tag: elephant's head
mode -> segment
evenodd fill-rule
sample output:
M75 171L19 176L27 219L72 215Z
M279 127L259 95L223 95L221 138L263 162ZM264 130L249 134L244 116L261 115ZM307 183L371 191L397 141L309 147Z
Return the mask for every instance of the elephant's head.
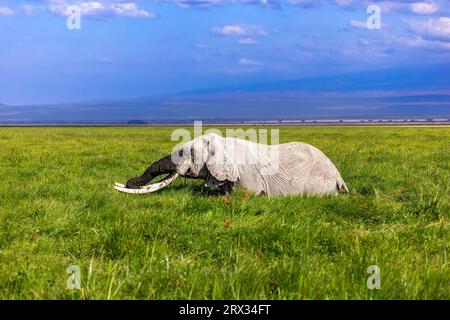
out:
M196 138L185 144L179 149L152 164L145 172L142 176L129 180L126 185L116 184L116 189L123 192L141 194L150 193L162 189L173 181L179 176L187 177L197 179L205 179L205 186L220 185L230 182L233 183L239 180L239 175L238 168L229 152L230 146L225 145L227 140L216 134L208 134ZM165 174L169 175L158 183L144 186L149 182L156 177Z

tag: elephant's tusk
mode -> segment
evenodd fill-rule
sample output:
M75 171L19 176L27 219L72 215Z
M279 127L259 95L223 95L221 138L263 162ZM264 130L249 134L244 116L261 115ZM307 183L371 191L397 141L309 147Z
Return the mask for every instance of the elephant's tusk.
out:
M140 189L129 189L124 187L118 186L121 184L117 184L113 187L117 190L121 192L132 194L145 194L155 192L165 187L172 182L178 177L178 173L174 172L167 177L163 180L157 183L153 184L151 184Z

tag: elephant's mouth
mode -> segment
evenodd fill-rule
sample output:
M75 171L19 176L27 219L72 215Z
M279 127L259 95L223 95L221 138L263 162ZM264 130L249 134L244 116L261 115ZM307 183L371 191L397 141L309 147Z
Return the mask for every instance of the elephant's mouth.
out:
M162 189L167 186L176 179L179 175L177 172L174 172L170 174L165 178L157 183L148 185L143 187L139 189L130 189L125 187L125 185L116 182L114 188L119 191L121 192L133 194L146 194L150 193L155 192Z

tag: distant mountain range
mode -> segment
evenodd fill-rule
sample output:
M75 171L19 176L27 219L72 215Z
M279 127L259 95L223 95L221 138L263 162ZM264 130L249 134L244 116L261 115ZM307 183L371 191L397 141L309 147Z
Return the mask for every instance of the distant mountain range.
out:
M376 118L450 117L450 64L433 66L401 68L371 71L341 75L284 81L274 83L248 84L217 88L211 88L161 96L147 97L116 101L100 101L46 105L14 106L0 105L0 123L23 122L100 122L104 121L141 123L145 121L152 122L177 122L197 120L219 120L298 119L327 118L331 119L354 118Z
M292 91L315 92L341 92L370 91L376 90L379 91L405 91L413 89L427 89L446 88L450 89L450 64L443 65L433 65L414 67L399 67L395 68L352 73L348 74L329 76L316 77L260 84L252 84L214 88L185 92L186 95L241 92L283 92Z

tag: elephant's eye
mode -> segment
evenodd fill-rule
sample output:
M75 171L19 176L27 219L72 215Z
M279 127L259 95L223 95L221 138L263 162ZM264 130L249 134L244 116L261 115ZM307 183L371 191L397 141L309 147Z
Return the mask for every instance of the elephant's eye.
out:
M179 157L182 158L184 153L183 154L183 150L182 148L179 152Z

